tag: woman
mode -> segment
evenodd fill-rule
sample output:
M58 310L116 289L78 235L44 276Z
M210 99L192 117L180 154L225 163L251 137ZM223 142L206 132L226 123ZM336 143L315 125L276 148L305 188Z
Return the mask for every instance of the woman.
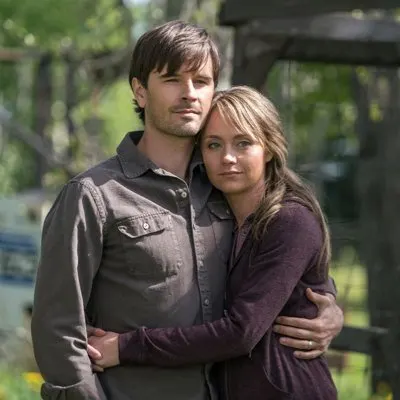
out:
M338 398L325 358L321 357L311 360L301 360L293 356L293 349L279 345L279 335L272 331L273 322L279 314L313 319L317 313L317 307L306 298L305 292L308 287L325 291L330 253L330 240L324 216L313 194L287 166L287 146L277 111L270 101L253 89L246 87L234 87L215 96L209 117L201 137L201 148L208 176L213 185L223 192L235 217L237 225L227 280L225 317L211 323L183 328L140 329L118 335L119 352L105 341L92 337L89 343L103 353L103 359L95 361L98 366L108 367L121 363L150 364L169 367L193 363L222 362L218 367L222 398L243 400L252 399L268 399L329 400Z

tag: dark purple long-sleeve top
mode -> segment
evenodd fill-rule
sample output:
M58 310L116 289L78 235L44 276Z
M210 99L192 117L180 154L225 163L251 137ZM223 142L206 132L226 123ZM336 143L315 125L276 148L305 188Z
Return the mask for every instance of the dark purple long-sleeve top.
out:
M305 207L295 202L286 202L270 223L266 232L260 240L254 240L252 234L248 234L239 253L232 259L227 280L225 317L210 323L187 327L143 329L121 334L119 340L120 362L146 364L169 367L182 365L225 361L221 368L219 385L222 389L223 398L241 400L250 399L336 399L336 392L324 356L310 361L295 359L292 349L279 345L279 336L270 328L278 315L314 318L317 314L317 307L305 297L306 287L322 292L330 291L325 265L320 266L320 253L323 241L321 228L315 216Z

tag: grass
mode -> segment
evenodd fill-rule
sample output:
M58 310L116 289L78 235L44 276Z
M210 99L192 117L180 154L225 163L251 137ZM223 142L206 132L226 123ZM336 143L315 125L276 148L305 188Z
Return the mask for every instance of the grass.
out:
M357 259L352 249L346 249L339 261L333 265L330 271L330 275L334 278L338 291L338 295L337 300L344 310L345 316L345 324L360 327L369 327L369 321L367 307L367 275L364 267L358 263ZM345 365L342 371L332 370L333 377L339 393L339 400L391 400L390 390L380 396L372 394L370 388L370 357L366 355L355 353L347 353L345 356Z
M0 400L36 400L40 399L39 390L40 392L41 379L40 375L35 373L23 373L9 370L4 367L0 368Z

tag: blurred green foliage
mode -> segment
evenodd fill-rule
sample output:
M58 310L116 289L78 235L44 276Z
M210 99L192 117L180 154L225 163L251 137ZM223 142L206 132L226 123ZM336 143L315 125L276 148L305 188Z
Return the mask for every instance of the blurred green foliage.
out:
M98 135L99 145L104 145L106 154L110 153L116 142L121 136L120 132L133 128L137 125L137 120L130 110L130 100L129 87L125 79L126 90L121 90L120 74L107 69L107 57L130 47L133 12L119 0L90 0L78 1L60 0L56 4L51 0L36 2L25 0L17 1L5 0L0 3L0 45L1 55L9 50L26 52L23 58L0 59L0 105L12 114L14 120L34 132L39 111L40 101L35 95L36 77L40 54L51 54L52 105L51 114L53 118L45 133L45 140L54 141L54 131L58 132L58 138L65 131L66 93L68 86L65 56L67 55L77 66L74 78L76 89L75 97L77 104L73 105L72 115L76 136L68 138L70 149L76 149L87 140L83 127L84 121L93 117L96 112L92 99L94 89L98 92L97 101L101 116L106 121L104 129ZM25 143L14 136L12 131L0 126L1 139L0 144L0 193L13 193L36 185L35 166L37 159L35 152ZM58 186L68 178L62 170L55 169L45 176L47 182ZM74 154L72 165L77 172L87 166L84 159L76 159ZM104 63L97 69L84 63L99 61ZM86 156L80 151L76 151L77 158ZM125 118L121 118L122 110L127 110ZM118 139L113 140L114 134Z

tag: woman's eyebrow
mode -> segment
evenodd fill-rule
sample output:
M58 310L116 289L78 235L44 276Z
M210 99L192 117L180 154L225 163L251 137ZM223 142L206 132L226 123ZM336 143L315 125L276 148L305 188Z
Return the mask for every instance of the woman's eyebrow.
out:
M220 139L221 137L219 135L215 134L211 135L204 136L204 139Z

